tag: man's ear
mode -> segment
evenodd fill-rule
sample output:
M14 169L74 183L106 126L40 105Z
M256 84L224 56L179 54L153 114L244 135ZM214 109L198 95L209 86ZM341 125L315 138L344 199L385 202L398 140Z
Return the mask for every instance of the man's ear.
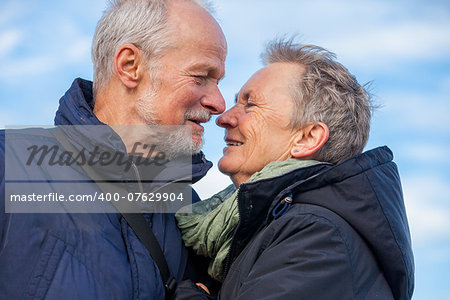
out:
M144 65L144 61L142 55L142 51L132 44L127 43L121 46L118 50L115 55L114 62L114 66L116 75L123 85L129 89L133 89L137 87L143 75Z
M291 153L292 157L296 158L305 159L311 159L314 153L318 151L326 142L329 136L329 130L327 125L321 122L313 123L307 125L302 129L298 133L295 137L295 139L291 149Z

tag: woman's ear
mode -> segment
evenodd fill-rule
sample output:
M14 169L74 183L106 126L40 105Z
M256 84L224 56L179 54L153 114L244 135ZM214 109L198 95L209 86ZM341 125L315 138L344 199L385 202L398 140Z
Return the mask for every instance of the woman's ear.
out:
M137 87L142 77L143 64L142 53L135 45L127 43L121 46L116 53L114 60L114 66L116 75L123 85L129 89L133 89Z
M313 123L307 125L303 128L296 134L294 142L291 149L291 153L292 157L300 159L311 159L314 153L318 151L326 142L329 136L329 130L327 125L321 122Z

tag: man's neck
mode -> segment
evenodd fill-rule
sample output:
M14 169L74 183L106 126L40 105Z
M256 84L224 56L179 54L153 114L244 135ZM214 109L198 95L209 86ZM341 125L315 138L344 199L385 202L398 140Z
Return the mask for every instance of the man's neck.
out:
M93 112L98 119L102 122L109 125L125 125L134 124L133 111L133 101L130 97L125 91L121 90L119 86L113 84L109 84L107 88L100 90L97 94L95 98L95 104Z

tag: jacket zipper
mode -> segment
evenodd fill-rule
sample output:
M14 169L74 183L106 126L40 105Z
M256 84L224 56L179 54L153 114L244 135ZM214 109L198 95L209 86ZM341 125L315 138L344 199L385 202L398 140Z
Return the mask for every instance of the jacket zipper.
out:
M236 234L241 222L241 217L242 213L241 209L239 205L239 199L242 191L241 186L238 189L237 202L238 200L238 224L233 234L231 243L226 257L225 262L223 273L223 278L224 280L231 266L231 256L232 250L235 244L235 238Z
M232 241L226 257L225 262L223 274L223 278L224 280L231 266L231 258L232 250L235 245L235 238L236 234L241 222L241 216L243 212L242 212L238 202L238 206L239 218L238 224L235 231L234 232L232 237ZM241 187L245 186L245 183L239 186L238 191L238 199L239 201L240 195L242 190ZM327 163L320 163L316 165L331 165L333 164ZM316 176L318 176L318 174L317 174L307 179L308 180ZM273 208L269 208L269 212L273 210ZM290 190L294 188L292 186L288 188L290 189ZM267 218L264 222L265 223L267 222ZM281 191L284 192L286 191Z
M142 184L140 175L139 170L138 170L136 165L135 164L133 160L131 164L131 165L133 169L138 183L139 189L141 193L145 193L144 192Z
M172 184L180 182L187 180L192 180L192 175L191 177L187 176L189 177L180 178L178 179L165 184L155 189L153 192L156 192Z

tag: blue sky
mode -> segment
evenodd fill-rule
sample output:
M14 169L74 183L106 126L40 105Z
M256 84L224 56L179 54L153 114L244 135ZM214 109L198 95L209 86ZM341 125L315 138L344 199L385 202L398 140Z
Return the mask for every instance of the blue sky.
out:
M383 105L374 115L367 149L387 144L393 151L399 167L412 234L416 263L416 287L414 299L450 299L450 191L450 35L450 3L446 1L347 1L318 0L314 1L262 0L234 0L220 1L216 0L217 16L227 38L229 50L226 66L226 77L219 86L230 108L234 95L250 76L261 67L259 56L266 42L277 36L298 34L300 41L321 46L337 54L339 60L363 83L371 81L376 103ZM7 125L38 125L52 124L58 101L75 77L92 78L92 66L90 58L90 45L95 26L106 4L105 0L55 1L17 1L1 0L0 5L0 127ZM207 127L205 153L215 164L220 157L224 146L223 131L211 123ZM214 168L207 177L195 186L202 196L207 196L231 182Z

